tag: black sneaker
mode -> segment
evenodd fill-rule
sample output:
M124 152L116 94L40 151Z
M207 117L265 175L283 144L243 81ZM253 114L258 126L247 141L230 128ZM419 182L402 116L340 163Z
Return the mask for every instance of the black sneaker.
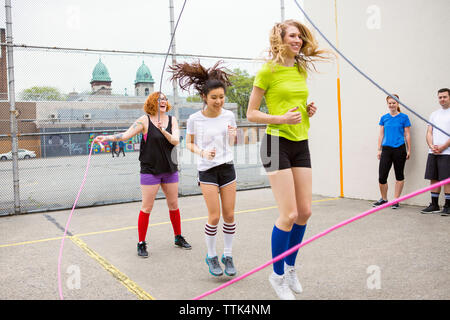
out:
M231 257L222 255L222 257L221 261L224 265L225 267L225 271L224 269L225 274L229 276L233 276L237 274L235 267L234 268L233 258Z
M148 257L147 246L145 241L144 241L137 243L137 250L138 256L142 256L140 257L146 258Z
M440 211L441 216L450 216L450 206L444 206L441 212Z
M435 204L430 203L430 205L426 208L420 211L421 213L425 214L432 213L436 213L440 212L440 207L437 205L433 205Z
M392 205L391 208L392 209L399 209L399 203L396 203Z
M376 207L384 204L388 202L388 201L381 198L381 199L374 203L373 202L373 207Z
M178 235L176 236L175 237L175 246L186 250L191 250L192 248L190 244L186 241L182 235Z

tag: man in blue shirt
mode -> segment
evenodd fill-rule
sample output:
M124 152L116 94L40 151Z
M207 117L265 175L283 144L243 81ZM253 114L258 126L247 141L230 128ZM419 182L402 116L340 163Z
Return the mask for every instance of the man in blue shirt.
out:
M125 155L124 149L125 145L123 141L119 141L119 151L117 155L119 158L119 156L122 151L124 157Z

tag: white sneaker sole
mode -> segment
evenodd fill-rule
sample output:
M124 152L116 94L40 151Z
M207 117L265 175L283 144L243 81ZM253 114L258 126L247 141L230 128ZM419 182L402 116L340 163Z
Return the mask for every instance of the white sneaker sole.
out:
M276 289L277 287L278 289L278 284L273 281L271 276L270 278L269 276L269 281L273 289L277 295L279 299L284 300L296 300L294 294L288 289L289 291L287 292L290 292L285 294L287 295L280 295Z

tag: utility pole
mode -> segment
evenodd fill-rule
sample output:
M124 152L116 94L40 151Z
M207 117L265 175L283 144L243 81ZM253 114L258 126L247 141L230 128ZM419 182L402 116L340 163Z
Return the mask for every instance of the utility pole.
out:
M173 0L169 0L170 6L170 28L172 43L171 47L172 59L172 65L175 65L177 61L176 60L176 50L174 30L174 9ZM179 122L179 112L177 104L178 92L177 88L177 84L175 80L172 81L173 93L173 107L175 112L175 116Z
M343 167L343 150L342 135L343 137L342 130L342 114L341 93L340 70L339 55L336 59L337 69L337 93L338 113L338 117L339 139L339 148L340 170L340 197L343 198L344 196ZM337 0L334 0L335 23L336 33L336 48L339 48L338 25L338 17L337 4Z
M284 0L280 0L281 10L281 22L284 22L285 20L285 11Z
M6 20L6 33L7 55L8 79L8 84L10 111L10 125L12 149L13 180L14 202L14 213L19 215L20 211L19 177L18 170L18 135L17 120L18 112L15 106L15 96L14 73L13 48L12 23L11 6L11 0L5 0Z

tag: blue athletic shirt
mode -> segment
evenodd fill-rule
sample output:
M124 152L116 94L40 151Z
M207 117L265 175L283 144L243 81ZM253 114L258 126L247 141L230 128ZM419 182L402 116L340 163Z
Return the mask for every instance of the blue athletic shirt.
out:
M381 117L379 124L380 126L384 126L384 137L382 142L382 146L387 146L397 148L405 143L404 132L405 127L410 127L411 125L409 118L406 114L400 112L397 116L392 116L389 112Z

